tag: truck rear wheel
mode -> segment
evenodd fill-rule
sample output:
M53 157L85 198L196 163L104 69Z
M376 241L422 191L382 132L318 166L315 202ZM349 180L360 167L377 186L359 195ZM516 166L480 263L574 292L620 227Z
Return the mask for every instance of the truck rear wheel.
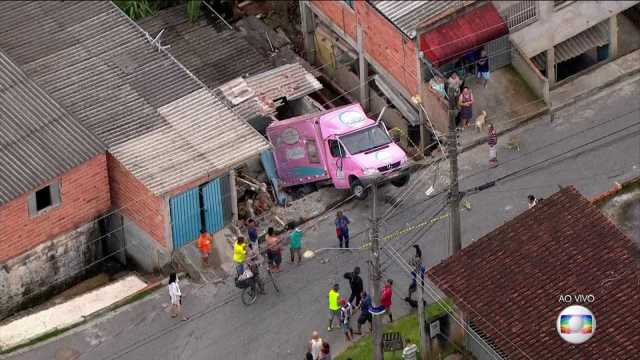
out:
M410 175L405 175L398 178L391 181L390 181L393 186L398 187L402 187L406 185L409 181L410 179Z
M357 179L353 179L350 184L350 189L353 195L358 199L362 200L366 198L367 196L367 190L365 186Z

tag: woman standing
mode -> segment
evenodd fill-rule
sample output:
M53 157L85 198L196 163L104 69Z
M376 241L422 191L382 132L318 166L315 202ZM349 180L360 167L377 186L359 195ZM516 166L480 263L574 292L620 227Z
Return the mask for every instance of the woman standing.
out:
M171 317L174 318L182 312L182 297L181 292L178 281L177 274L173 271L169 276L169 280L168 287L171 303L171 310L170 308ZM181 319L184 321L188 320L188 316L185 316Z
M269 259L269 263L271 267L271 271L276 272L280 272L280 265L282 261L281 246L281 241L279 236L275 235L275 231L272 227L268 227L268 232L266 238L267 250L267 254Z
M467 128L472 117L473 116L472 107L474 100L473 94L472 94L470 89L466 86L464 86L460 95L458 99L458 103L460 110L460 118L463 122L464 128Z

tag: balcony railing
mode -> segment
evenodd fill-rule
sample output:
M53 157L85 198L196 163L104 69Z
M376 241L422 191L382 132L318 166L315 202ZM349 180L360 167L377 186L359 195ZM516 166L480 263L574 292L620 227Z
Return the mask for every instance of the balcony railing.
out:
M526 1L521 1L501 11L501 15L505 20L510 31L511 32L516 31L538 20L538 8L537 1L528 0Z

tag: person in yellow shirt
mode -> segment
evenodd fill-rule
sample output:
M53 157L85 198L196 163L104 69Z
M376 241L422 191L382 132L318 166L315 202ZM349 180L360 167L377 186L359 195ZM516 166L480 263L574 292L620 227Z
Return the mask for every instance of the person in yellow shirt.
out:
M236 265L237 276L240 276L244 271L244 264L246 260L247 252L247 245L243 237L238 237L234 244L233 249L233 260Z
M329 322L328 331L330 331L334 328L332 326L334 318L338 318L339 313L340 309L340 303L339 284L334 284L332 288L329 292L328 295L329 317L330 315Z

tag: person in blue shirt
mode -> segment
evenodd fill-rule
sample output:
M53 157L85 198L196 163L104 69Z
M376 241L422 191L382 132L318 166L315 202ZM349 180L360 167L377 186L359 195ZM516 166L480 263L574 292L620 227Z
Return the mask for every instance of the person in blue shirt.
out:
M249 219L247 222L247 234L251 244L254 246L258 245L257 244L258 236L257 225L254 219Z
M344 247L348 249L349 247L349 232L348 225L350 224L350 220L341 212L343 211L338 211L336 215L335 225L336 227L336 232L339 242L339 247L342 248L344 242Z
M361 306L361 310L360 315L357 321L357 329L356 334L362 334L361 328L364 323L369 322L369 332L373 331L372 330L372 315L370 312L372 305L372 300L370 296L363 290L362 297Z

